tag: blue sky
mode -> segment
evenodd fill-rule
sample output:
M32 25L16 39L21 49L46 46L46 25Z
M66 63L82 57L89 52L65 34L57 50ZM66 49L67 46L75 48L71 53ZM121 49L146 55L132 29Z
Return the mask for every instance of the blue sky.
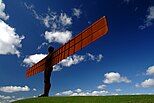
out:
M79 33L102 16L106 16L108 21L109 31L107 35L96 41L74 55L67 58L54 67L54 71L51 78L52 86L50 93L50 95L103 95L133 94L154 94L154 53L154 39L154 0L115 0L117 1L109 0L108 1L102 0L88 1L90 0L77 0L79 1L71 0L64 1L58 0L34 0L3 0L0 4L0 101L5 103L11 101L24 98L37 96L43 92L43 73L41 73L29 78L25 78L25 72L27 68L47 55L47 46L52 45L57 48Z

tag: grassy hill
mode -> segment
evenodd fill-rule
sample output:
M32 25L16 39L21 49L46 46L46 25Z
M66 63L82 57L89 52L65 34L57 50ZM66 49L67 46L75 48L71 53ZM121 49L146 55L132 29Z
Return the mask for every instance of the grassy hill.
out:
M22 100L20 100L12 103L154 103L154 95L126 95L124 96L77 96L73 97L75 96L71 97L73 96L69 97L46 97L38 98L34 98Z

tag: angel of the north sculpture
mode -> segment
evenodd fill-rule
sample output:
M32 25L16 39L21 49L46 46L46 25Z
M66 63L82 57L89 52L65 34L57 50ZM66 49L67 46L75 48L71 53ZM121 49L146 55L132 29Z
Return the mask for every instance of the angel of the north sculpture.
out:
M45 58L41 60L28 69L27 69L26 73L26 77L30 77L40 72L43 72L44 70L44 84L45 82L44 90L44 94L40 96L48 96L49 91L51 86L50 82L50 78L52 70L53 70L53 66L60 62L61 61L69 56L70 56L80 50L85 47L91 43L95 41L106 34L108 31L108 27L106 17L104 16L98 20L81 32L72 39L57 49L55 51L53 47L49 47L48 50L49 53L48 54Z

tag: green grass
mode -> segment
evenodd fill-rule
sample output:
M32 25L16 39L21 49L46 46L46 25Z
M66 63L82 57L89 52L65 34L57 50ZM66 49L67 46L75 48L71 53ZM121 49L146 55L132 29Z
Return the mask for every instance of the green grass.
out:
M32 98L30 99L20 100L13 103L154 103L154 95L126 95L124 96L84 96L68 97L48 97L36 98Z

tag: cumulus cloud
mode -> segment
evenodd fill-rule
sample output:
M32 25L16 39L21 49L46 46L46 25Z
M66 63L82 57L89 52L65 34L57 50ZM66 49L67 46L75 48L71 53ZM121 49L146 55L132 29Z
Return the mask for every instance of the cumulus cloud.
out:
M35 55L31 55L27 57L23 60L23 63L26 64L26 65L31 67L31 66L35 64L41 60L48 55L46 54L33 54Z
M105 76L105 78L103 82L108 84L115 83L121 83L122 82L129 83L132 81L130 80L126 77L122 77L119 73L115 72L109 72L111 73L107 73L103 76Z
M154 87L154 79L149 79L145 80L145 81L141 83L141 86L146 88L149 87Z
M87 53L86 55L79 55L75 54L66 58L67 59L64 59L60 62L52 67L55 69L52 71L59 71L63 69L63 67L70 67L70 66L78 64L84 61L94 61L99 62L101 61L100 56L101 55L103 54L95 55L93 55L91 54L93 57L89 56L90 55L87 55L91 53ZM46 56L48 55L46 54L35 54L33 55L27 56L23 61L23 63L27 66L31 66L36 63L42 59Z
M53 42L57 42L63 44L70 40L72 36L72 32L70 31L66 31L62 32L58 31L52 31L50 32L46 31L44 37L45 35L45 39L48 40L49 43Z
M0 103L8 103L11 99L11 97L10 96L0 95Z
M72 23L72 19L65 14L67 13L61 13L60 16L56 14L52 15L49 16L49 15L44 18L43 20L46 26L51 27L51 31L45 31L45 32L44 36L46 40L50 43L52 42L56 42L62 44L66 43L68 41L72 38L72 32L68 30L67 31L67 26L71 25Z
M69 96L74 93L72 92L74 91L69 90L67 91L65 91L58 94L60 95Z
M83 91L79 88L74 91L78 93L82 92Z
M103 84L96 87L100 90L105 90L107 86Z
M0 18L4 20L8 20L9 19L9 15L8 15L4 12L5 8L5 4L4 3L0 3Z
M95 61L100 62L101 61L99 57L99 61L98 59L99 55L101 55L100 53L97 57L97 55L92 55L95 57L91 58L92 57L88 55L88 53L85 55L79 55L73 54L75 55L70 56L63 60L61 62L54 66L54 71L59 71L63 69L63 67L70 67L70 66L78 64L82 62L91 61ZM96 59L93 59L94 58Z
M82 13L80 9L74 8L73 11L73 15L77 17L78 18L80 18L80 16Z
M107 95L109 92L105 90L97 91L98 90L94 91L96 90L87 92L80 89L80 92L78 92L75 90L70 90L62 92L56 93L55 96L100 96Z
M149 79L146 80L139 84L134 85L137 87L141 87L146 88L154 87L154 79L149 78Z
M72 24L72 20L70 16L69 18L66 13L62 13L59 15L56 13L52 13L52 15L48 15L44 18L43 19L44 24L52 29L50 30L52 31L45 31L45 32L44 36L46 40L50 43L52 42L56 42L62 44L66 43L68 41L72 38L72 32L68 30L67 31L67 26L71 25Z
M22 87L20 86L3 86L5 87L0 87L0 91L3 92L10 93L17 92L30 91L30 88L27 86Z
M90 94L90 95L95 96L100 96L107 95L109 92L105 90L100 90L102 91L92 91Z
M33 5L29 5L25 3L26 8L31 11L35 18L45 25L45 27L49 28L50 29L49 31L45 31L44 36L45 38L49 43L54 42L62 44L66 43L66 42L72 38L72 32L68 30L68 28L72 23L72 18L70 17L65 13L64 12L60 13L54 12L50 10L50 9L49 7L47 13L41 15L37 14L36 10L35 10Z
M11 97L9 96L0 95L0 98L4 100L9 99L11 99Z
M16 54L19 58L20 54L20 53L18 49L22 47L21 41L22 41L23 38L24 40L24 36L19 36L15 31L15 29L10 26L3 21L4 20L6 20L10 17L9 16L5 14L4 9L5 9L5 5L6 4L2 3L0 5L0 19L1 17L0 22L0 54L4 55L9 54ZM3 20L1 20L2 18Z
M152 78L148 78L150 79L147 79L140 83L135 84L135 87L139 88L140 87L147 88L154 87L154 79ZM146 75L152 76L153 74L154 76L154 66L150 66L146 71Z
M62 66L69 67L74 64L78 64L78 63L83 61L85 58L85 57L81 55L75 55L77 54L74 55L69 57L61 61L60 63Z
M23 38L24 40L24 36L21 36L21 37L17 34L15 33L15 29L11 27L3 21L1 19L0 21L0 33L1 31L0 36L0 54L17 54L15 55L20 56L20 52L19 52L18 48L21 48L22 46L21 42L22 40Z
M147 75L154 75L154 66L152 66L148 68L146 72Z
M0 103L11 103L18 100L25 99L22 97L17 98L14 96L10 96L0 95Z
M152 7L149 7L147 11L148 13L148 15L146 15L146 18L144 22L144 25L139 26L140 29L145 29L147 27L151 26L153 24L154 18L154 6L150 6Z

